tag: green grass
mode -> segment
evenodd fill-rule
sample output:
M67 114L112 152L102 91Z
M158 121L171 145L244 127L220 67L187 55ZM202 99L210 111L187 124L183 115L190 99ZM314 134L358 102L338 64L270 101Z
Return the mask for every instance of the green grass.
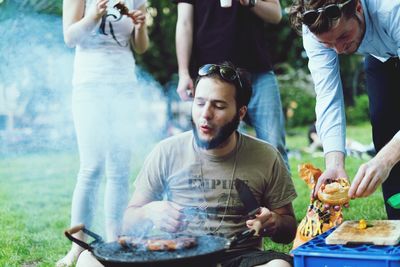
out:
M8 158L0 158L0 266L53 266L56 261L68 251L70 243L63 235L63 231L69 226L71 198L78 168L78 157L76 153L48 153L16 156ZM293 179L299 197L293 202L298 222L304 217L309 201L310 191L302 180L298 177L297 168L299 164L309 162L322 169L324 168L322 156L314 158L301 152L301 159L290 158L290 163L293 175ZM344 216L346 220L365 218L370 219L386 219L380 189L370 197L352 201L349 209L345 211ZM292 150L300 150L307 145L306 128L299 128L289 131L287 139L288 148ZM348 136L365 144L371 143L370 129L368 125L353 127L348 127ZM363 160L349 157L346 162L346 168L350 177L353 177ZM278 245L271 242L266 242L266 247L286 252L290 251L291 245ZM139 166L135 166L132 177L137 173ZM101 230L101 224L95 227ZM140 158L135 161L140 165Z
M63 230L68 224L72 189L74 185L74 178L77 167L77 157L73 155L48 154L44 155L30 155L0 160L0 175L1 179L0 196L0 266L53 266L58 255L65 253L68 243L62 236Z

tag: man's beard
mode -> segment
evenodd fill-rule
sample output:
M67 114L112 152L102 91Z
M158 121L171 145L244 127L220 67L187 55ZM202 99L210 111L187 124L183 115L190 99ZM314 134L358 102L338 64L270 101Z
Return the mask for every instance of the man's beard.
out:
M352 51L350 51L347 53L345 54L353 54L358 51L359 48L364 38L365 34L365 20L363 25L363 22L359 16L358 17L356 13L354 16L354 18L357 22L359 27L360 27L361 31L359 35L358 35L356 40L354 41L356 46Z
M217 148L222 145L226 142L231 134L236 131L238 127L240 122L240 118L239 113L237 113L232 120L227 123L220 128L216 134L217 135L210 140L201 140L196 126L192 118L191 120L192 128L194 135L196 143L200 148L207 149L207 150Z

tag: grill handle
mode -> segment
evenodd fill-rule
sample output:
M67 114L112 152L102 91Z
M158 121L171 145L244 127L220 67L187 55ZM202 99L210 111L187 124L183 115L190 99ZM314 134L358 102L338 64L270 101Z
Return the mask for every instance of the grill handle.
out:
M73 234L77 233L80 231L81 231L90 236L94 238L94 239L93 243L102 242L102 238L100 236L85 228L84 224L80 224L64 231L65 236L70 240L85 249L92 250L92 247L87 243L79 239L74 237Z

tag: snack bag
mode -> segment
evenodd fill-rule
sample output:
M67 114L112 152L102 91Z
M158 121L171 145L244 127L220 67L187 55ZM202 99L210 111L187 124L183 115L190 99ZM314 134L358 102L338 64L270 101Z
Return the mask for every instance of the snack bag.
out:
M311 163L305 163L307 164L300 165L298 169L300 178L305 181L308 186L311 190L311 194L310 203L307 209L306 214L298 226L295 239L293 245L293 249L313 238L318 235L323 233L335 226L341 224L343 220L342 211L342 207L343 205L347 206L349 200L347 196L349 185L347 179L342 178L332 181L328 181L328 185L322 185L318 194L320 196L324 196L328 195L328 198L314 199L312 195L313 190L318 180L322 173L321 169L315 168ZM339 197L341 201L336 201ZM326 192L323 191L326 187ZM333 199L334 201L329 201Z

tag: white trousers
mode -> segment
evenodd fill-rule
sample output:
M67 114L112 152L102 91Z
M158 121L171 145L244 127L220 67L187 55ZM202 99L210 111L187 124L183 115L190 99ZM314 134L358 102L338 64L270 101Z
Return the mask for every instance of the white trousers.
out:
M105 86L78 88L74 89L72 100L73 115L78 144L80 160L80 167L75 188L73 195L71 217L71 227L82 223L90 230L96 210L99 187L104 173L107 179L105 191L104 208L106 235L108 241L115 240L120 231L123 214L127 204L129 191L129 181L132 146L135 127L135 97L132 86L128 88L122 88L118 86Z

